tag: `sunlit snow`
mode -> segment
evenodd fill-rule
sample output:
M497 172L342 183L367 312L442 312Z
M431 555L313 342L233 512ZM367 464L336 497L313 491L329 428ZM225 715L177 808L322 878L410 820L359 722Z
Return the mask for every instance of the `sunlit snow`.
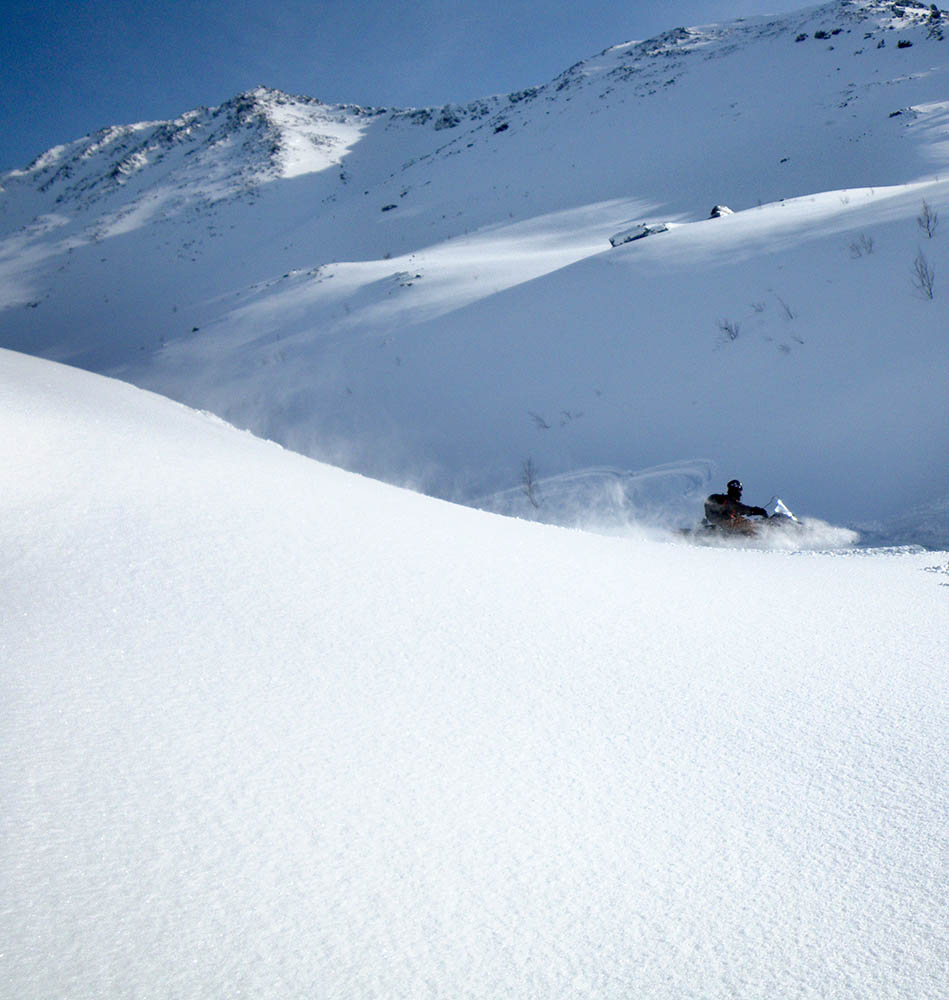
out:
M787 15L688 29L610 48L539 88L436 109L361 109L261 88L171 120L113 127L59 146L0 180L0 672L0 887L0 999L39 997L680 998L941 998L949 959L947 636L949 621L949 175L945 170L949 13L891 0L841 0ZM721 539L695 532L706 495L736 475L751 505L786 503L801 519L792 533ZM649 231L647 237L611 247L611 235Z
M123 384L4 351L0 356L2 544L4 710L0 731L4 971L0 997L185 996L535 997L938 996L946 977L946 639L949 553L833 555L714 550L537 525L449 505L323 466Z

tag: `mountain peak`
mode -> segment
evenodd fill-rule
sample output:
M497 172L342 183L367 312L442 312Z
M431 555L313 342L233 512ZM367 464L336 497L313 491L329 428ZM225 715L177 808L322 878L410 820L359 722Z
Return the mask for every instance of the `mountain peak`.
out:
M172 120L111 126L43 153L24 170L11 171L4 179L30 182L41 194L53 194L57 204L87 205L148 177L147 184L168 183L211 201L253 189L262 183L319 169L338 161L360 132L360 123L379 113L351 106L330 106L315 98L292 95L260 85L218 105L193 109Z

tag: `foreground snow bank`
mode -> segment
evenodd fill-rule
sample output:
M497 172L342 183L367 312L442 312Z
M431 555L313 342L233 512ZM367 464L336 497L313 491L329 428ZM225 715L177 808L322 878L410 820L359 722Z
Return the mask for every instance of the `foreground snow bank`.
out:
M3 728L0 733L4 968L0 997L185 996L537 997L936 996L944 979L947 869L942 844L946 811L946 557L936 554L855 557L701 550L530 525L396 490L309 461L130 386L0 351Z

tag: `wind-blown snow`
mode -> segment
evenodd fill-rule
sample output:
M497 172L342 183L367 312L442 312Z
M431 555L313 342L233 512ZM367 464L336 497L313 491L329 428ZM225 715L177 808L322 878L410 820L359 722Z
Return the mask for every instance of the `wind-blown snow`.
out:
M133 387L10 352L0 352L0 544L2 711L2 997L519 997L938 997L944 989L947 945L947 553L832 555L707 550L562 530L452 506L320 465Z

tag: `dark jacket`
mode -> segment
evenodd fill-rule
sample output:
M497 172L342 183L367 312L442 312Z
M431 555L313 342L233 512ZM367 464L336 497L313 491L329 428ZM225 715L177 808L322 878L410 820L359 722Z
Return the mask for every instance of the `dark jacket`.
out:
M712 494L705 500L705 517L707 522L711 524L729 524L746 515L753 515L767 517L767 512L764 508L746 505L739 500L726 494Z

